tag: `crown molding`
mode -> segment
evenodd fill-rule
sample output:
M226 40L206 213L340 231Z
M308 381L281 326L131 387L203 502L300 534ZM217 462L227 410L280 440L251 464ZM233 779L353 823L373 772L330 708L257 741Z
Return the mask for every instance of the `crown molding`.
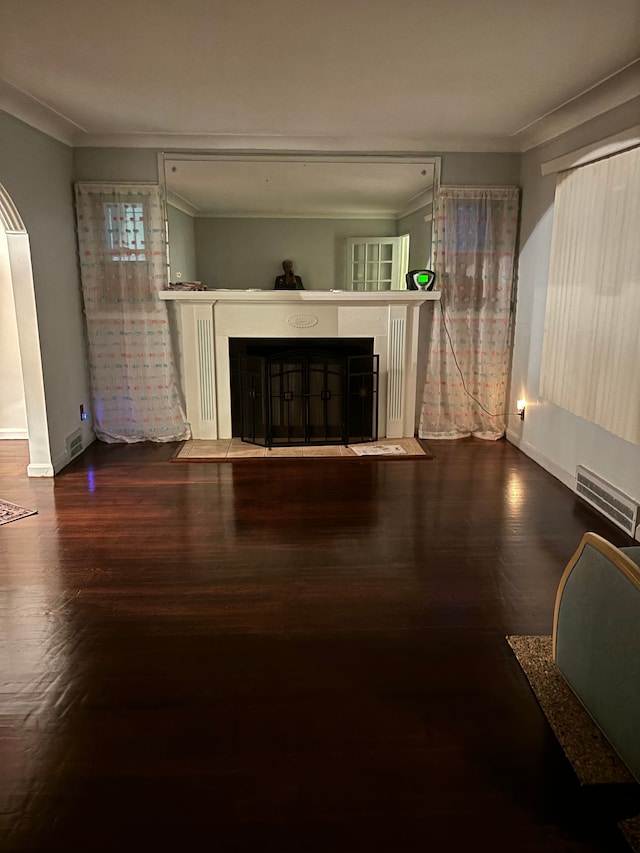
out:
M302 213L277 210L255 213L248 213L244 210L230 210L223 213L212 211L203 210L191 215L195 218L218 219L246 219L257 220L262 219L315 220L356 220L360 221L375 220L399 220L407 214L387 209L375 209L377 210L365 212L350 210L342 210L330 214L325 212L316 212ZM185 213L189 213L187 208L171 205Z
M87 131L70 119L27 93L4 80L0 80L0 110L55 139L71 147L77 145L79 141Z
M279 135L137 132L96 133L90 131L23 90L6 81L0 81L0 110L71 147L80 147L160 149L166 151L209 151L302 152L311 151L330 153L371 150L373 142L380 153L402 151L415 154L449 152L472 153L522 153L549 141L602 114L640 96L640 58L593 86L531 122L507 137L495 135L485 137L435 134L427 139L401 136L373 137L310 136L291 137Z
M196 217L204 215L202 211L196 206L175 192L167 190L166 195L166 203L178 210L192 217Z
M638 59L546 114L540 117L514 133L512 137L521 153L548 142L584 123L621 105L640 96L640 59Z
M420 193L409 200L409 201L403 209L395 213L395 218L400 219L410 215L422 209L428 205L433 204L434 198L433 187Z
M640 123L612 136L545 162L541 166L541 175L545 176L592 163L596 161L622 152L640 146Z
M268 135L133 133L95 134L90 132L75 141L76 147L132 148L151 148L160 149L168 153L189 151L196 152L284 152L289 153L314 151L318 153L337 154L355 151L371 151L373 141L375 150L381 154L391 154L401 151L410 154L423 155L425 151L437 153L442 151L494 153L498 152L518 153L517 143L505 137L495 136L480 138L473 136L463 137L459 135L455 137L438 136L421 139L399 136L377 137L344 137L322 136L296 137Z

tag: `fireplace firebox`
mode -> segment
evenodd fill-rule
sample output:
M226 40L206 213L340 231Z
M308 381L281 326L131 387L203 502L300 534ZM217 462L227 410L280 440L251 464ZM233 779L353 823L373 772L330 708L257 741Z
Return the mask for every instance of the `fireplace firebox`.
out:
M378 440L378 356L373 354L373 339L348 339L296 341L289 339L265 341L230 339L230 360L232 368L232 409L234 431L243 441L268 447L307 445L345 444Z

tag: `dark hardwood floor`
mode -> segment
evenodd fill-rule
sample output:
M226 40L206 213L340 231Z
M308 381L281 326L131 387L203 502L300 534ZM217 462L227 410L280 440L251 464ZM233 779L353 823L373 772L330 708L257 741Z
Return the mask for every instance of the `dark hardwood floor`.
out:
M616 820L640 809L639 797L580 788L509 647L505 634L550 634L556 585L584 531L593 530L622 545L631 541L510 444L470 440L429 444L434 460L273 460L218 464L169 464L177 445L92 446L52 481L26 478L26 445L0 441L0 497L38 510L38 515L0 526L0 849L8 851L276 851L280 853L400 853L454 851L505 853L627 851Z

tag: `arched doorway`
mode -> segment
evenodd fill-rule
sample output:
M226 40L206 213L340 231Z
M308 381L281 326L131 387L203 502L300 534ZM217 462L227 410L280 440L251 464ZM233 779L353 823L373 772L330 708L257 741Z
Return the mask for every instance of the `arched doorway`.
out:
M15 205L4 187L0 183L0 250L8 260L8 268L13 295L23 379L29 443L29 461L27 472L30 477L54 477L54 472L51 457L40 346L29 239L25 226Z

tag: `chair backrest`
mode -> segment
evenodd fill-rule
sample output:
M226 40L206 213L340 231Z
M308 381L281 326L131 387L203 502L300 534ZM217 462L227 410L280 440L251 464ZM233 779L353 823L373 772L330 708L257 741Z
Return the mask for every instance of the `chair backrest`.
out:
M587 533L562 576L557 592L553 628L553 652L556 665L571 688L635 777L640 780L640 548L620 549L596 534Z

